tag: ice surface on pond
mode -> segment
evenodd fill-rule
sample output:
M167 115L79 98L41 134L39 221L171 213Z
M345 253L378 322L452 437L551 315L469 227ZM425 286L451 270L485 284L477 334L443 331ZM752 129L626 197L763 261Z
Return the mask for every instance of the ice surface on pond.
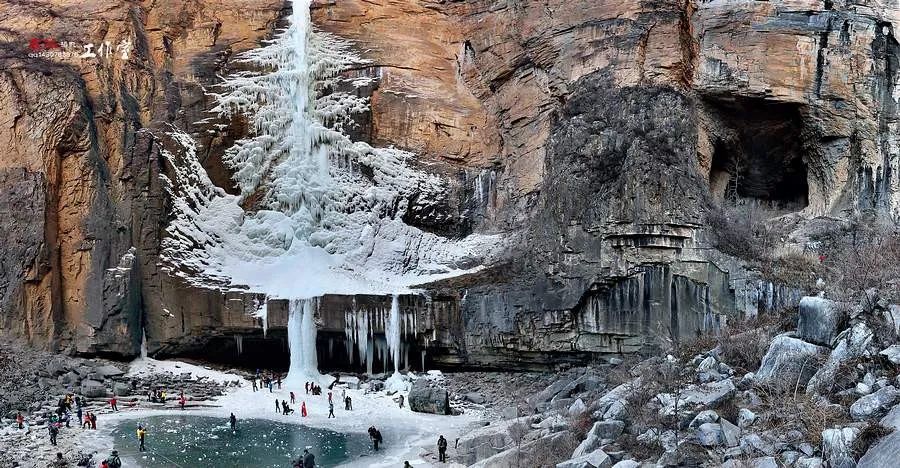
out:
M218 103L214 111L223 116L243 115L249 122L250 134L228 149L223 159L233 168L240 195L231 195L213 185L199 161L194 139L174 129L169 135L182 147L180 151L163 151L173 167L174 179L165 181L173 197L174 218L164 242L164 260L170 272L195 282L239 285L280 298L311 298L325 294L402 293L414 285L476 269L497 244L495 236L472 236L454 241L408 226L401 219L414 195L419 203L437 203L448 194L446 180L410 167L413 154L393 148L377 148L349 139L345 130L353 124L352 116L369 108L367 99L338 89L352 89L353 79L341 77L340 71L366 62L351 51L347 41L311 29L308 0L294 0L288 26L263 47L237 57L248 69L223 78L222 86L213 95Z
M350 461L359 456L371 453L365 434L343 434L321 429L257 419L239 420L235 432L230 429L228 419L192 415L188 416L157 416L120 422L113 432L115 448L123 455L123 466L155 467L288 466L302 454L303 449L309 447L316 458L317 466L333 466ZM138 423L147 429L146 452L139 452L135 433Z

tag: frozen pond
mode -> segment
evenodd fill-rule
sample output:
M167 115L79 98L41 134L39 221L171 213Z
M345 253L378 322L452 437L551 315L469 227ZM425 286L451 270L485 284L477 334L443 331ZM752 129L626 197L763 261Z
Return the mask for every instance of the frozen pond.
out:
M115 447L120 453L124 466L157 467L290 467L290 461L298 458L304 448L309 447L316 458L317 465L332 466L347 462L371 451L366 434L343 434L327 430L260 419L238 420L236 431L232 432L227 418L186 415L158 416L122 421L113 432ZM146 452L138 452L139 443L135 434L139 423L147 429Z

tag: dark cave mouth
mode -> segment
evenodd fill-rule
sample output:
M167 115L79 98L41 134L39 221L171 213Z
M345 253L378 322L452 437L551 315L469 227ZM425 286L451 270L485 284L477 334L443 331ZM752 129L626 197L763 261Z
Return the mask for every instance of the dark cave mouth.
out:
M803 157L805 153L802 134L802 116L798 105L783 103L776 103L762 99L718 100L710 104L725 130L718 135L713 135L713 150L709 178L710 189L714 197L722 203L744 203L752 201L779 211L799 211L809 205L808 169Z

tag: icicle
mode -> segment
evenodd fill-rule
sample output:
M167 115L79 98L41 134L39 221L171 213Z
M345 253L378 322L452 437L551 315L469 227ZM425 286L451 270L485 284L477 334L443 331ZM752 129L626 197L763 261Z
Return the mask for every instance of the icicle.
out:
M243 336L238 334L235 334L234 336L237 353L238 355L242 354L242 346Z
M145 360L148 356L147 342L146 331L143 327L142 329L142 341L140 351L140 357Z
M395 293L392 298L390 313L387 327L385 330L385 335L387 347L390 353L390 358L394 365L394 373L398 373L400 364L401 327L400 321L399 298Z
M421 368L422 372L426 372L425 367L426 354L426 350L424 349L422 349L421 354Z
M315 326L314 317L316 305L315 299L296 299L289 302L290 306L288 322L288 342L290 350L290 369L287 379L297 386L311 377L316 378L318 374L318 369L316 349L316 337L317 331Z

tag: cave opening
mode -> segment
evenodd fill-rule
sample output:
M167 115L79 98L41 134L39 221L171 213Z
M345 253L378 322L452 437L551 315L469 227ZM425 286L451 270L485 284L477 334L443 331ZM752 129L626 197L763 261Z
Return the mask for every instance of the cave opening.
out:
M802 116L798 105L778 103L756 98L710 101L711 112L719 125L712 133L712 151L709 178L710 189L716 199L722 202L737 203L756 202L765 207L780 211L798 211L808 206L809 188L807 180L808 169L803 157L805 152L802 135Z

